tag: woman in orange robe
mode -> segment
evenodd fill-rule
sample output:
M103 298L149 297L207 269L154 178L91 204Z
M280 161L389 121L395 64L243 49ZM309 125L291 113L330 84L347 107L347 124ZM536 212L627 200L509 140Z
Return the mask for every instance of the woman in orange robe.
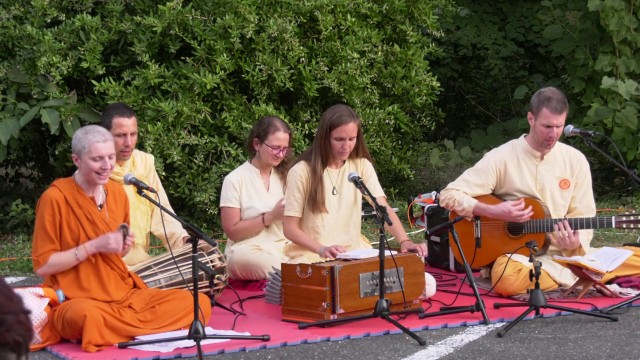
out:
M122 186L108 179L115 164L115 148L111 134L100 126L90 125L78 130L72 139L72 159L78 170L72 177L57 180L41 195L36 208L36 221L33 239L32 255L34 268L38 274L44 277L44 285L64 292L66 301L53 309L47 326L60 337L71 340L81 340L83 350L93 352L140 335L175 330L189 326L193 320L192 294L184 290L164 290L148 288L136 274L129 272L122 258L131 248L135 234L127 234L119 229L122 224L129 224L129 204ZM200 320L205 326L212 312L208 296L199 294Z

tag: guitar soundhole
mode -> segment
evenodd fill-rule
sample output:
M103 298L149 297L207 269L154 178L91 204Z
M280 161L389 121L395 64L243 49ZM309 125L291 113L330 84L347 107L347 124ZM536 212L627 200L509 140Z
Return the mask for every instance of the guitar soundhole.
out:
M521 236L524 232L524 223L511 222L507 224L507 231L510 236L516 237Z

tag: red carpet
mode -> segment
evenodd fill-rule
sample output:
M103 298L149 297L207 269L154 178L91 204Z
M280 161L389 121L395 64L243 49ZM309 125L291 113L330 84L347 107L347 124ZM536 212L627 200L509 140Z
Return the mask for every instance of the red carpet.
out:
M281 321L281 307L266 303L264 298L243 301L245 316L239 316L233 328L235 315L219 307L215 307L208 325L215 329L249 332L253 335L270 335L270 341L250 340L233 340L203 346L203 354L210 355L242 351L250 351L326 341L334 341L401 333L399 329L386 320L377 318L355 321L330 327L312 327L300 330L295 323ZM96 353L83 352L77 344L63 343L47 348L51 353L66 359L165 359L197 356L196 348L179 349L168 353L152 352L129 349L119 349L115 346ZM429 271L438 279L438 292L431 302L422 302L427 315L436 311L443 305L466 306L475 304L475 297L470 286L463 285L461 291L464 295L457 296L450 292L457 292L463 276L459 274L446 273L440 270ZM398 321L403 325L413 331L484 324L481 312L464 312L459 314L441 315L421 319L414 314ZM482 295L488 317L492 323L512 321L527 308L523 307L492 309L495 302L516 302L504 298ZM549 300L549 304L578 309L590 310L612 306L624 300L624 298L593 297L579 300ZM217 299L218 303L228 307L238 299L228 287ZM238 294L243 299L264 293L256 290L238 290ZM541 309L542 315L546 317L569 314L550 309ZM594 318L594 322L607 321ZM527 318L533 318L533 312ZM479 290L484 294L486 290ZM237 303L234 308L239 309Z

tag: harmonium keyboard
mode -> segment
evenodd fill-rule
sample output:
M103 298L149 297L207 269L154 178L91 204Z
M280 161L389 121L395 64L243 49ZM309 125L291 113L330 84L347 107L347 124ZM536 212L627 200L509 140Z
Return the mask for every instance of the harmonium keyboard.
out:
M309 322L334 319L372 313L375 305L379 298L379 258L368 258L359 260L339 260L310 264L282 264L282 288L283 296L282 317L283 321L302 322ZM384 265L385 298L390 301L390 311L398 311L415 309L422 306L420 296L425 289L424 263L415 253L394 254L395 262L390 255L385 258Z

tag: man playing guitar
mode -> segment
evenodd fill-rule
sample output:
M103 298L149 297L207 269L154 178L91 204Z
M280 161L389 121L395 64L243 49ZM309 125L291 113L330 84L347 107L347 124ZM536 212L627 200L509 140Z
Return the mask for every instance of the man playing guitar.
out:
M530 128L529 132L490 151L484 157L445 188L440 195L441 206L471 219L488 218L500 221L503 228L505 222L511 224L504 239L488 237L480 241L480 227L474 226L477 238L473 246L475 251L492 246L491 242L506 243L511 238L523 238L522 245L534 236L523 236L516 224L525 224L538 216L541 210L545 216L558 219L538 232L547 234L538 243L544 254L536 258L543 263L540 285L543 290L552 290L559 286L570 287L577 279L570 270L552 260L551 255L583 255L589 251L594 227L572 227L571 218L594 217L596 212L589 162L580 151L559 141L564 127L568 111L568 103L564 94L557 88L547 87L539 90L532 97L527 118ZM491 276L495 292L507 296L524 293L532 286L529 274L531 265L527 256L528 250L513 245L509 251L493 254ZM603 282L620 276L640 273L640 254L636 253L617 269L605 275ZM502 200L491 202L477 196L493 195ZM544 211L535 206L539 201L545 206ZM473 259L474 255L465 251L467 258ZM504 254L520 250L521 254ZM492 228L488 220L484 228ZM541 242L549 243L548 250ZM514 226L516 234L511 233Z

